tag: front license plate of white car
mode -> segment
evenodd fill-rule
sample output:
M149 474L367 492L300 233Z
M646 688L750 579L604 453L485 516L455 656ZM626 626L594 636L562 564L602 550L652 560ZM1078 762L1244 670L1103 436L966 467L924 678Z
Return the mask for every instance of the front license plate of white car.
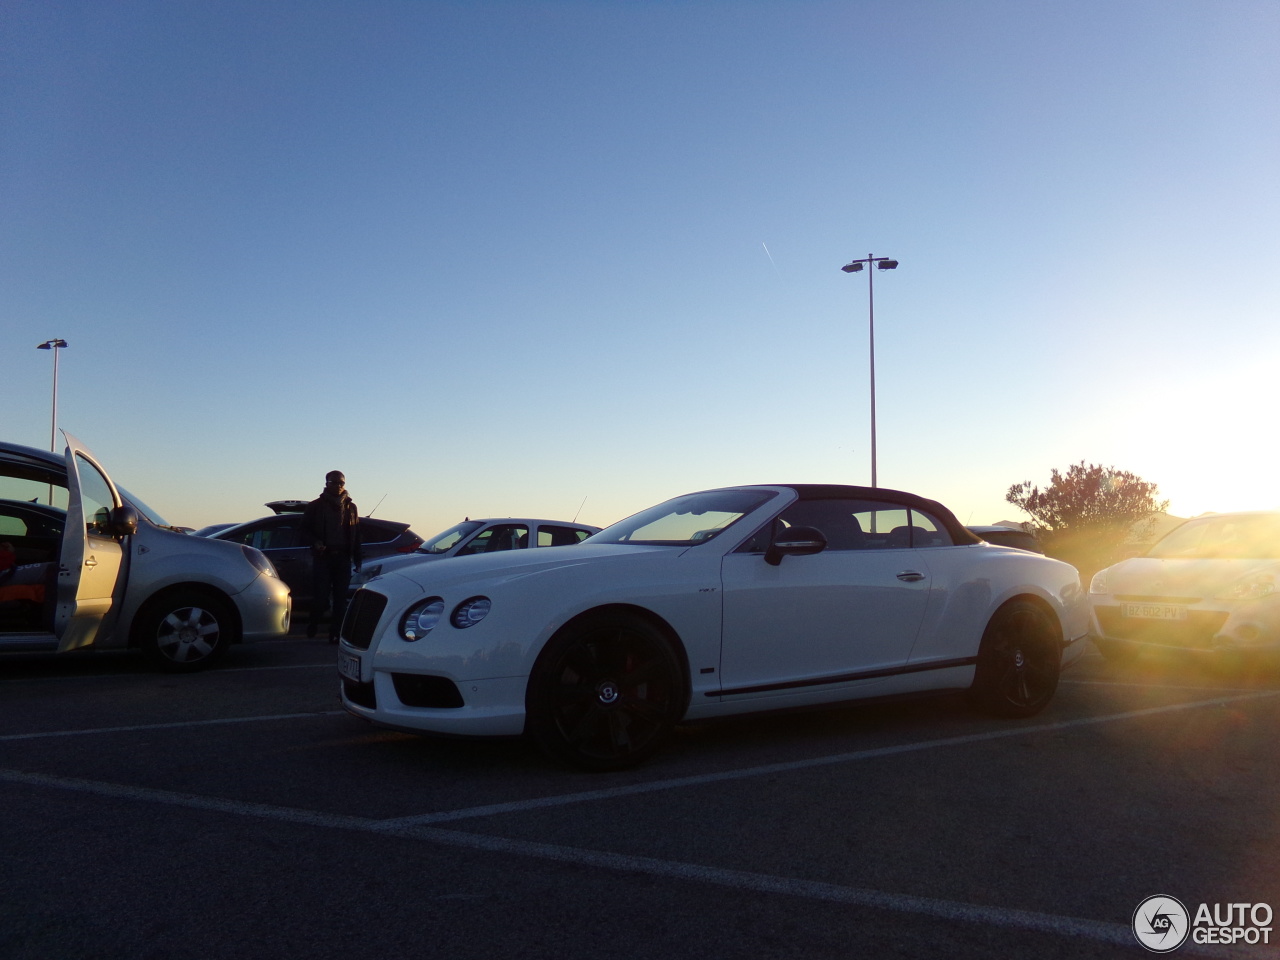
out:
M345 654L341 654L339 658L338 667L339 672L343 677L359 683L361 679L361 662L359 657Z
M1130 602L1123 604L1122 609L1124 617L1153 620L1163 620L1182 621L1187 619L1188 615L1187 607L1179 604L1169 604Z

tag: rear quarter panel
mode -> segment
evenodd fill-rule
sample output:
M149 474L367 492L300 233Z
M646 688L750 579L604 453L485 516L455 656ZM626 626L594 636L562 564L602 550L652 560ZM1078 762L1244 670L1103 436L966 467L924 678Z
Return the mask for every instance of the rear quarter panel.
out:
M916 551L920 562L926 565L932 582L929 602L910 662L976 656L986 626L997 609L1016 597L1035 597L1057 615L1065 640L1070 641L1086 635L1089 625L1089 607L1076 570L1069 564L1025 551L983 543Z

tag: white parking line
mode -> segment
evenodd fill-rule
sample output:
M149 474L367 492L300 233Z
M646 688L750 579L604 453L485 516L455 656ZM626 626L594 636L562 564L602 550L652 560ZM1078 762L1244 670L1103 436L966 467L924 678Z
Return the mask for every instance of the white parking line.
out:
M117 672L84 674L65 676L32 676L1 679L0 684L6 685L69 682L99 680L107 678L136 677L146 675L136 670L121 670ZM273 671L325 669L334 672L336 678L336 660L316 664L287 664L268 666L236 667L221 667L215 675L244 672L269 672Z
M405 820L376 820L142 788L0 769L0 781L19 784L89 793L104 796L320 827L399 837L484 852L513 855L629 873L712 884L746 891L824 901L947 920L1084 938L1117 946L1134 947L1135 941L1129 926L1009 908L984 906L933 898L887 893L871 889L671 861L405 824ZM1190 944L1185 952L1201 955L1227 957L1244 955L1225 949L1217 950Z
M602 799L611 799L653 792L749 778L897 755L924 750L963 745L1033 734L1071 729L1241 701L1280 697L1280 691L1266 691L1156 707L1086 718L1027 726L1008 726L982 733L867 749L833 755L603 789L405 817L384 822L393 826L416 826L534 810Z
M331 710L318 712L231 718L224 718L112 727L92 728L73 730L37 732L21 734L0 735L0 742L113 733L135 732L168 729L297 719L343 715L345 710Z
M1094 686L1107 686L1146 689L1159 691L1218 692L1226 694L1243 693L1256 691L1257 687L1230 687L1151 683L1132 681L1088 680L1061 680L1061 685Z

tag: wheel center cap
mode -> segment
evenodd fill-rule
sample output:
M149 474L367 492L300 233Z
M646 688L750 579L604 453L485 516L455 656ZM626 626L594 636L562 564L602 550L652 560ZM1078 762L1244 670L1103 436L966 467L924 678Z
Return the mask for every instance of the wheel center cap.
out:
M612 681L603 681L596 688L598 698L602 704L611 704L617 701L620 695L617 685Z
M1015 666L1019 668L1023 667L1025 664L1025 658L1023 653L1020 649L1015 651L1014 662Z

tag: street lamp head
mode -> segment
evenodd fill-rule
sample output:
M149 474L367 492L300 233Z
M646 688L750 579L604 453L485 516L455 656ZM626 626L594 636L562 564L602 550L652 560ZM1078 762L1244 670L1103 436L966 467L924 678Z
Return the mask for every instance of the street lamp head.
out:
M882 260L877 263L877 269L882 270L889 270L896 269L899 265L897 260L885 259L887 260Z
M68 346L67 342L64 339L56 338L37 345L37 349L47 349L64 348Z
M845 265L841 268L843 272L850 273L858 272L862 271L864 266L862 262L856 262L856 261Z

